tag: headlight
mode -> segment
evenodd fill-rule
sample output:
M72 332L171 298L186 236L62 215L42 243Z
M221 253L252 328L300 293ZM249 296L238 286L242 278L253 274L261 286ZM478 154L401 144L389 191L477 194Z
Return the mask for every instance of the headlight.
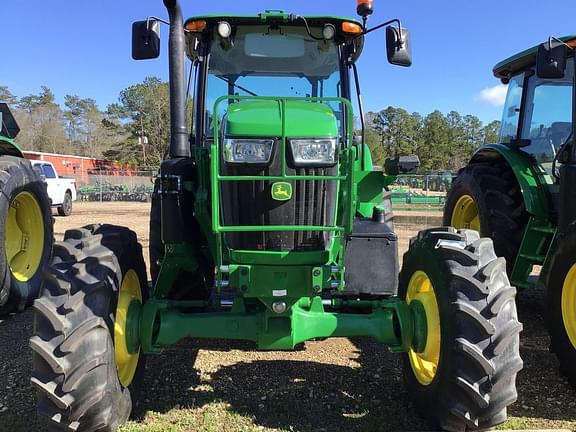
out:
M337 160L337 138L323 138L321 139L290 139L290 145L294 164L298 166L331 166L336 164Z
M224 139L224 160L229 163L248 164L267 164L270 160L274 144L274 140L270 139Z

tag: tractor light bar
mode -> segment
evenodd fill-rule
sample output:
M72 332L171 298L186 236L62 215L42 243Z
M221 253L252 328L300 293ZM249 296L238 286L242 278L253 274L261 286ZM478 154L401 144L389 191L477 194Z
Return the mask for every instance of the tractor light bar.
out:
M266 164L270 162L274 143L274 139L225 139L224 144L224 159L227 163L246 164Z
M322 138L320 139L290 139L290 145L293 161L296 166L332 166L336 164L337 160L337 138Z

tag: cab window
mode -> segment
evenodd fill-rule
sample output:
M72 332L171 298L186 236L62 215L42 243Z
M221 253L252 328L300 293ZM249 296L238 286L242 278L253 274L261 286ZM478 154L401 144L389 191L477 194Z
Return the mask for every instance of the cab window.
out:
M560 148L570 136L572 131L572 80L574 63L570 61L567 65L565 78L552 80L543 80L534 75L530 77L528 81L522 126L521 138L529 140L530 144L522 149L533 155L539 163L544 164L551 163Z
M501 122L500 139L498 140L502 143L509 143L513 140L517 139L518 128L519 124L520 110L522 98L523 86L525 74L523 73L510 78L506 99Z

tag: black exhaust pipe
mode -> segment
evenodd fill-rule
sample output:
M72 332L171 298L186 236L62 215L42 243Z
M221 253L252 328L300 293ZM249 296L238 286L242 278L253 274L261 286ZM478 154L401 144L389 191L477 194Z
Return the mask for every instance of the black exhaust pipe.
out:
M169 46L169 64L171 131L169 154L171 158L183 158L190 157L190 153L187 128L186 127L186 103L185 74L185 45L184 38L183 19L180 6L177 0L163 0L164 4L167 9L170 23Z

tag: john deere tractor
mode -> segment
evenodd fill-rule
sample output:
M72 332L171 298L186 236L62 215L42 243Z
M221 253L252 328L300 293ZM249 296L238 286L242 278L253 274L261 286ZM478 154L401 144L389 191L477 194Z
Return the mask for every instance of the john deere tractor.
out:
M21 310L28 305L39 295L43 270L49 264L53 239L53 228L50 204L45 185L40 176L23 156L22 152L14 140L20 129L6 103L0 103L0 310L0 316L12 312Z
M558 355L562 371L576 387L576 211L576 148L574 138L575 94L574 50L576 46L576 36L560 38L552 38L546 43L522 52L494 66L494 75L508 86L498 144L487 145L477 150L466 167L460 171L447 198L444 215L444 223L458 228L472 228L493 239L496 254L506 258L511 282L516 287L529 288L539 285L545 287L547 295L547 313L552 350Z
M399 170L406 170L412 159L388 162L389 173L375 168L361 135L354 130L354 98L362 120L362 108L356 64L366 35L385 26L388 62L405 66L411 65L409 34L396 20L367 29L373 1L359 1L357 7L363 21L331 16L303 16L270 10L256 15L209 15L183 20L177 0L163 0L169 16L171 138L167 158L162 163L151 207L150 242L152 286L149 291L141 248L132 230L110 225L94 225L67 231L63 242L55 244L52 270L48 272L42 297L35 303L36 311L32 384L38 389L38 410L55 430L110 431L127 420L141 384L146 356L189 337L250 340L260 350L292 350L307 341L335 337L370 336L403 356L405 383L418 411L437 426L453 431L488 428L506 420L506 407L516 400L515 377L521 367L515 294L508 281L504 260L496 257L491 241L470 230L430 229L413 238L398 273L397 244L385 191ZM159 55L159 19L153 18L133 24L133 58L153 59ZM189 83L194 98L186 97L185 56L190 60ZM194 113L191 131L186 127L187 109Z

